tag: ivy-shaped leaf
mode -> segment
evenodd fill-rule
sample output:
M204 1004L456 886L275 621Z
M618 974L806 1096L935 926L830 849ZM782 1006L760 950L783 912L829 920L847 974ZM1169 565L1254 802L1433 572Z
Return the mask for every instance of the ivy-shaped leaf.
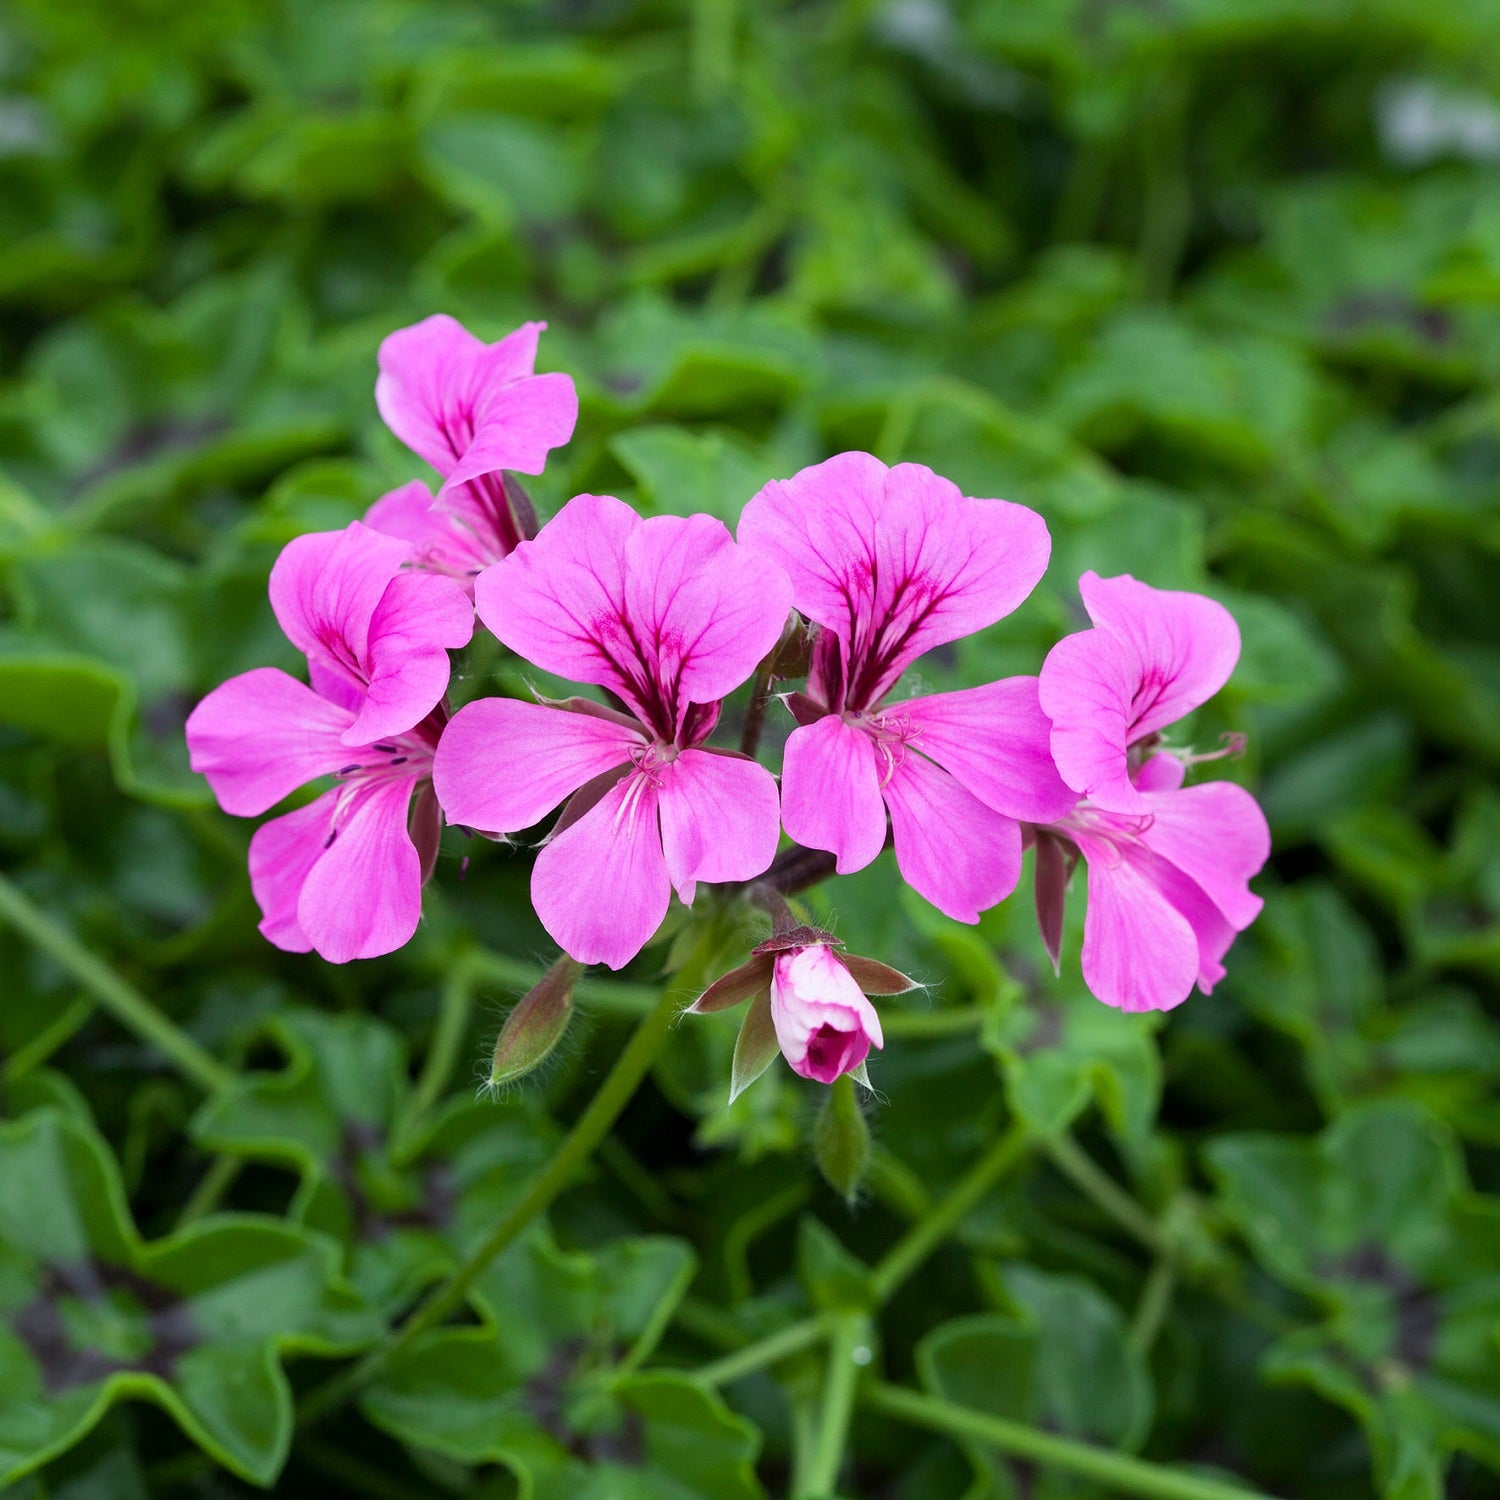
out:
M286 1458L292 1432L292 1402L280 1359L284 1353L346 1354L378 1338L383 1325L338 1274L336 1246L304 1228L255 1215L218 1215L154 1243L143 1243L133 1223L116 1164L99 1136L54 1110L41 1110L0 1131L0 1484L15 1480L78 1442L119 1399L145 1399L167 1411L191 1439L225 1467L259 1484L270 1484Z
M1109 1126L1124 1147L1143 1146L1154 1122L1161 1092L1161 1060L1154 1034L1160 1022L1157 1015L1124 1015L1105 1006L1075 986L1065 985L1043 998L1037 995L1004 999L986 1020L981 1040L998 1060L1004 1076L1008 1101L1016 1117L1042 1136L1063 1131L1095 1101Z
M917 1365L923 1384L936 1395L974 1409L1126 1451L1138 1449L1150 1428L1154 1407L1152 1381L1143 1357L1130 1346L1121 1310L1090 1283L1072 1277L1052 1275L1025 1264L1007 1268L1003 1282L1014 1311L956 1319L939 1327L918 1346ZM973 1449L970 1455L975 1469L977 1493L1008 1492L1007 1475L987 1450ZM1077 1494L1074 1488L1055 1489L1055 1478L1043 1476L1035 1495Z
M350 1244L349 1276L369 1301L395 1308L476 1244L521 1191L550 1150L552 1128L522 1094L497 1103L455 1098L428 1123L409 1121L410 1092L404 1047L395 1030L373 1018L294 1010L271 1020L267 1032L289 1057L285 1071L245 1075L203 1107L192 1125L196 1140L213 1150L287 1164L302 1174L292 1216Z
M683 1242L659 1238L628 1239L590 1255L564 1253L537 1231L510 1249L482 1278L474 1296L484 1320L480 1327L442 1329L418 1339L365 1394L363 1409L372 1422L403 1441L469 1464L499 1462L511 1470L526 1500L573 1500L602 1495L621 1500L754 1500L762 1494L750 1467L759 1443L752 1427L730 1413L713 1393L675 1372L634 1373L655 1343L693 1274L693 1253Z
M1435 1118L1409 1103L1381 1103L1354 1107L1316 1139L1265 1135L1228 1136L1213 1142L1206 1153L1225 1209L1268 1272L1310 1297L1321 1317L1274 1343L1265 1360L1268 1377L1308 1384L1358 1417L1368 1435L1383 1493L1394 1500L1424 1500L1441 1495L1447 1457L1461 1450L1500 1471L1500 1205L1469 1190L1453 1137Z

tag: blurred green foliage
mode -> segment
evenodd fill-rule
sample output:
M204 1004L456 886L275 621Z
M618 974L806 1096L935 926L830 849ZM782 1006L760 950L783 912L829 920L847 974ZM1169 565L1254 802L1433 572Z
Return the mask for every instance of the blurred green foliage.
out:
M805 1492L826 1367L809 1344L765 1370L709 1382L690 1372L807 1315L859 1330L873 1370L971 1410L1310 1500L1500 1495L1500 1025L1500 93L1500 7L1492 0L475 0L12 0L0 16L0 852L7 878L236 1075L183 1076L101 1010L91 971L0 928L0 1485L57 1500L243 1493L246 1479L290 1495L715 1497ZM583 402L577 436L534 488L544 515L576 490L618 492L649 512L737 512L761 482L848 446L931 464L966 488L1038 508L1055 537L1052 573L1017 616L921 665L929 688L1029 670L1079 615L1073 582L1085 567L1213 593L1241 620L1246 651L1233 683L1193 726L1201 747L1239 729L1276 838L1263 918L1231 954L1229 980L1165 1019L1109 1013L1081 990L1075 909L1060 982L1052 979L1023 895L964 930L912 899L883 864L812 895L851 946L917 974L931 989L885 1001L867 1191L851 1211L812 1164L818 1093L776 1068L726 1111L734 1021L686 1020L586 1179L474 1287L474 1321L424 1335L348 1410L293 1436L292 1407L337 1356L368 1345L511 1204L649 999L661 955L578 992L585 1017L542 1077L500 1103L474 1102L466 1073L549 953L526 899L527 851L448 839L419 936L405 953L343 971L263 944L243 871L249 827L222 816L185 764L184 713L228 673L292 659L264 600L268 564L293 534L341 525L419 468L378 424L370 392L379 337L439 309L490 337L544 316L543 364L575 375ZM838 1493L912 1500L1104 1497L1113 1487L890 1420L858 1399ZM1031 1132L913 1279L882 1260L1010 1126ZM476 648L457 696L522 679Z

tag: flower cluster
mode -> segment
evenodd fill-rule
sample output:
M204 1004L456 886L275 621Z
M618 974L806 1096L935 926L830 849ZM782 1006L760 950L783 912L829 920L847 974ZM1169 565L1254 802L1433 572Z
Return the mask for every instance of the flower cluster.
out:
M865 868L889 845L904 881L949 917L969 923L1013 892L1032 848L1038 921L1054 965L1059 964L1065 897L1077 863L1087 871L1082 973L1095 996L1127 1011L1170 1008L1222 977L1225 952L1260 909L1248 885L1270 853L1266 823L1252 796L1232 782L1183 783L1200 756L1171 745L1166 731L1223 687L1239 656L1236 624L1215 600L1087 572L1078 585L1092 626L1058 641L1039 671L953 692L902 697L902 675L924 654L988 628L1023 604L1047 569L1051 541L1042 518L1019 503L970 497L929 469L846 452L766 487L746 503L736 536L710 516L642 518L613 496L578 494L541 527L515 473L536 474L573 432L578 401L568 376L533 373L540 323L487 346L445 316L396 332L382 344L375 401L392 432L442 476L437 495L418 479L388 494L343 532L301 536L287 546L270 575L271 606L288 638L308 659L308 684L266 667L225 682L197 707L186 726L191 756L228 812L256 817L305 784L332 776L332 789L260 827L251 842L250 877L270 942L338 962L390 952L414 935L444 820L495 839L521 834L561 808L533 863L532 900L543 925L573 961L621 968L653 940L675 895L691 907L701 883L736 886L773 911L773 935L697 1001L700 1013L750 999L734 1086L741 1089L780 1052L798 1074L823 1082L862 1071L882 1028L869 996L899 992L912 982L876 961L843 955L833 935L797 923L785 899L816 879ZM449 653L468 643L477 621L525 664L599 691L557 700L484 697L449 708ZM752 726L776 688L793 721L779 781L754 758L753 732L739 750L712 743L727 697L750 682Z

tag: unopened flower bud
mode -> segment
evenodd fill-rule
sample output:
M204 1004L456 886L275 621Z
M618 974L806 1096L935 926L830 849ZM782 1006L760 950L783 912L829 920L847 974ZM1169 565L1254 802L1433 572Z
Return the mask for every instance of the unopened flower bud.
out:
M584 966L565 956L557 960L538 983L519 1001L508 1016L495 1045L489 1082L492 1088L514 1082L533 1070L549 1056L565 1033L573 1013L573 987Z
M871 1047L883 1047L883 1037L878 1015L840 956L826 944L818 943L777 954L771 980L771 1015L780 1049L795 1073L825 1084L862 1066Z

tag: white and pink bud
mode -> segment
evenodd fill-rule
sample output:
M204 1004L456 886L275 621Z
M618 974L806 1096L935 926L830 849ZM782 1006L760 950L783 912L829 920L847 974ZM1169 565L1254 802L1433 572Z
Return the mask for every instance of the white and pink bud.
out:
M879 1016L866 996L899 994L920 986L914 980L877 960L838 952L838 939L818 928L784 926L753 950L749 959L710 985L689 1010L704 1015L751 1001L736 1047L730 1102L769 1066L779 1052L798 1075L827 1084L848 1073L865 1083L863 1068L870 1049L884 1046Z
M770 987L771 1015L780 1050L795 1073L826 1085L844 1074L859 1070L871 1049L884 1047L879 1015L859 986L845 961L830 947L820 943L779 953L775 958Z

